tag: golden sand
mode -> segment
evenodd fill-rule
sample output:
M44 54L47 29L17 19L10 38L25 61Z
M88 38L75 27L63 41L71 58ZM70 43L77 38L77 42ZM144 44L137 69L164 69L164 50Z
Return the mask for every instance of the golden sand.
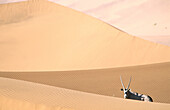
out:
M25 2L6 4L0 5L0 71L0 109L5 110L111 110L115 109L120 110L129 109L134 110L138 109L139 110L170 110L170 97L167 96L170 90L169 83L170 63L170 47L143 40L123 32L99 20L68 8L56 4L45 0L30 0ZM119 78L121 74L125 84L127 84L130 76L133 78L130 88L134 91L144 94L150 95L153 99L155 103L150 103L139 101L127 100L120 98L124 94L120 92L121 84Z
M115 109L122 110L126 109L137 110L135 109L142 110L146 109L149 110L169 110L170 106L169 104L165 104L141 102L129 100L125 100L117 98L111 97L102 96L93 94L80 92L56 87L48 86L40 84L27 82L25 81L21 81L12 79L0 78L0 98L1 106L2 110L54 110L111 110Z
M165 46L149 42L127 34L101 21L94 18L73 10L56 4L45 0L33 0L28 2L13 3L9 4L4 4L0 5L0 37L1 35L0 44L0 62L0 70L9 71L33 71L52 70L57 71L90 69L119 67L140 65L164 62L170 62L170 47Z
M137 92L143 94L149 95L153 98L154 102L165 103L170 103L170 97L167 97L167 94L170 90L170 84L169 80L170 74L170 63L163 63L161 64L156 64L140 66L129 67L119 68L107 69L91 70L69 71L62 71L54 72L56 71L50 72L49 71L43 72L0 72L0 77L4 77L16 79L29 81L32 82L40 83L57 87L59 87L76 90L91 93L122 98L123 98L123 94L120 90L122 87L120 80L120 74L126 87L128 83L130 76L132 76L132 80L130 88L132 91Z

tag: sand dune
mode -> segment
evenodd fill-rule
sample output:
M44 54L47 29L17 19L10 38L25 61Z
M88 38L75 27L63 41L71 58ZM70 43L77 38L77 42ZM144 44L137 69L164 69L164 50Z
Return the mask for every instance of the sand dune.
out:
M23 80L40 83L54 86L59 87L76 90L91 93L110 96L119 97L123 98L123 94L120 90L120 88L122 88L120 81L120 75L121 75L126 86L127 84L131 75L132 77L132 82L130 87L134 92L138 92L144 94L150 95L153 98L154 102L166 103L170 103L170 97L167 97L167 93L169 93L170 89L170 83L169 79L170 75L170 63L164 63L160 64L148 65L143 66L139 66L120 68L107 69L91 70L72 71L44 72L0 72L0 77L4 77Z
M0 108L3 110L81 110L110 110L117 109L122 110L126 109L137 110L135 109L141 110L145 109L152 110L170 110L170 105L162 103L170 103L170 97L166 97L170 90L169 84L170 60L170 47L143 40L127 34L99 20L76 11L45 0L30 0L26 2L6 4L0 4L0 62ZM134 77L130 88L134 91L141 93L150 95L153 99L155 103L148 103L139 101L127 100L120 98L123 95L120 91L121 86L119 78L121 74L125 83L128 82L130 76Z
M0 78L0 99L1 109L6 110L58 110L110 110L117 109L122 110L126 109L137 110L135 109L141 110L145 109L150 110L169 110L170 106L169 104L150 103L133 101L129 100L124 100L117 98L102 96L86 93L70 90L39 84L22 81L12 79Z
M166 45L170 46L170 42L169 38L170 40L170 35L168 36L148 36L150 37L146 36L142 36L142 38L147 40L155 42Z
M138 65L166 62L170 62L170 47L152 43L135 37L127 34L101 21L94 18L73 10L56 4L45 0L29 0L31 1L18 3L4 4L0 5L0 37L1 35L0 44L0 59L1 61L0 66L0 70L9 71L15 70L22 71L33 71L52 70L56 71L63 70L77 70L88 69L105 68L120 67Z

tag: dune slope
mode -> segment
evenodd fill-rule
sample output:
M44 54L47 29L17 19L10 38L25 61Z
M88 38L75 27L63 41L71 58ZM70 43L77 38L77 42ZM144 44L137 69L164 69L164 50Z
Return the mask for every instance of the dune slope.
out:
M130 76L132 76L132 80L131 85L130 87L132 91L137 92L143 94L149 95L153 98L154 102L166 103L170 103L170 97L167 97L167 93L169 93L170 89L170 78L170 63L163 63L161 64L156 64L140 66L128 67L120 68L106 69L92 70L70 71L62 71L54 72L56 71L37 72L0 72L0 77L4 77L23 80L39 83L45 84L53 86L59 87L76 90L91 93L109 96L119 97L123 98L123 94L120 90L122 87L120 80L120 74L126 87L127 86Z
M141 110L145 109L150 110L169 110L170 106L169 104L148 103L144 102L139 102L110 97L102 96L86 93L75 91L60 88L33 83L11 79L4 78L0 78L0 99L1 109L6 110L58 110L110 110L117 109L122 110L126 109L137 110L135 109Z
M0 54L1 52L0 59L0 70L12 71L17 70L24 71L30 70L34 71L51 70L74 70L89 69L102 68L119 67L137 65L157 63L170 61L170 47L152 43L135 37L127 34L101 21L81 13L45 0L30 0L25 2L6 4L1 4L0 7Z

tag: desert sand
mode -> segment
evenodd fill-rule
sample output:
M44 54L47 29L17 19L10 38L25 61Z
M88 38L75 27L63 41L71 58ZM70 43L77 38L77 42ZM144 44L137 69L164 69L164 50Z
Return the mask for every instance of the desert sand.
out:
M101 21L94 18L73 10L56 4L45 0L35 0L31 1L7 4L2 4L0 7L0 13L1 17L0 24L0 34L1 38L0 53L1 53L0 60L1 60L0 67L1 70L14 71L40 71L44 70L46 71L51 70L55 71L76 70L93 69L108 68L140 65L157 63L166 62L170 62L170 47L154 43L149 42L127 34Z
M0 78L0 95L1 109L4 110L56 110L111 110L115 109L122 110L126 109L137 110L135 109L141 110L145 109L150 110L161 110L161 109L165 110L169 110L170 106L169 104L150 103L133 101L131 100L125 100L117 98L110 97L97 95L93 94L80 92L71 90L64 89L56 87L48 86L40 84L23 81L16 80L12 79Z
M46 71L42 72L0 72L0 76L15 79L24 80L53 86L65 88L80 91L97 94L117 97L122 98L123 98L123 94L120 90L122 87L120 80L120 74L126 87L128 83L130 76L132 76L132 80L130 88L135 92L139 92L140 93L149 95L153 98L154 102L165 103L170 103L170 97L167 97L167 94L170 90L170 84L169 80L170 76L170 63L162 63L160 64L156 64L140 66L128 67L119 68L105 69L91 70L69 71L62 71L54 72L56 71L50 72Z
M152 110L170 110L170 98L167 94L170 89L169 85L170 60L170 47L144 40L128 34L86 14L55 4L46 0L31 0L17 3L3 4L0 5L0 59L0 106L2 110L69 110L111 110L116 109L123 110L124 108L133 110L137 109L141 110L145 109ZM121 75L126 86L131 75L132 77L132 82L130 88L134 91L144 94L149 94L155 102L151 103L146 102L122 99L123 94L120 90L121 86L120 79L120 75Z

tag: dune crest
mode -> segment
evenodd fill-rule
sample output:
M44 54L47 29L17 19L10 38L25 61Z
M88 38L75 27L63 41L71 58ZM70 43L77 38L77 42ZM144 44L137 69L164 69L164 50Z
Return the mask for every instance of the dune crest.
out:
M94 18L73 10L56 4L45 0L32 0L25 2L14 3L8 4L0 4L0 37L1 35L0 44L0 52L1 54L0 59L1 61L0 66L0 70L13 71L26 71L30 70L34 71L43 70L78 70L85 69L106 68L139 65L166 62L170 61L170 47L152 43L135 37L121 31L101 21Z

